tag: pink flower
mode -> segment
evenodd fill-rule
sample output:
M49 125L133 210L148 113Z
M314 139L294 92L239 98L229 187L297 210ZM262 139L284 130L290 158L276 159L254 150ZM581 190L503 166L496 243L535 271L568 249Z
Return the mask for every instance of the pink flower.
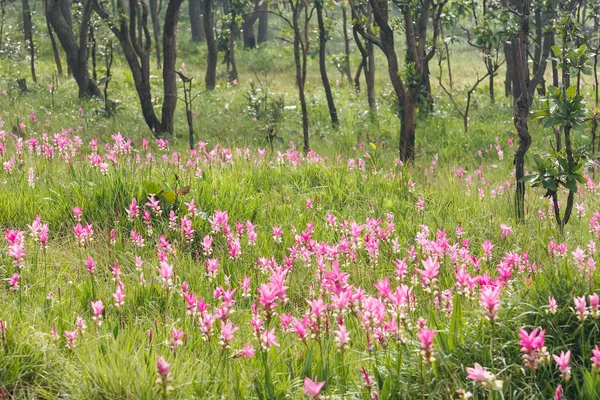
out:
M325 381L321 382L317 382L317 377L313 378L315 379L314 381L307 377L305 377L304 380L304 392L310 397L315 399L320 397L320 392L326 382Z
M487 285L483 286L479 294L480 300L480 305L484 308L486 316L492 323L495 319L500 307L500 303L499 298L501 291L501 286L491 286Z
M438 261L432 257L428 257L427 260L422 260L423 270L414 268L421 276L423 285L428 286L433 283L434 283L436 278L439 273L439 269L440 265Z
M118 281L116 291L112 295L115 300L115 307L120 308L124 307L124 300L126 296L125 297L124 290L124 286L122 282L123 281Z
M64 331L64 334L67 340L67 342L66 347L72 349L75 347L76 341L79 332L77 329L73 331Z
M158 358L157 358L156 362L157 370L158 374L162 377L167 377L169 374L169 370L170 366L162 356Z
M570 349L567 353L561 352L559 356L553 354L553 358L558 366L561 373L561 377L566 381L569 381L571 374L571 370L569 365L570 361L570 354L571 356Z
M432 330L425 326L421 328L417 336L420 342L421 352L422 357L423 355L423 362L427 364L427 363L431 363L435 361L433 354L433 342L436 332Z
M184 335L184 331L181 329L177 329L174 327L172 327L171 335L172 333L171 342L171 348L174 353L179 345L180 346L184 344L182 340L180 339L182 339Z
M501 233L501 238L505 238L508 235L513 233L513 229L504 224L501 224L502 234Z
M557 303L555 298L551 296L548 297L549 305L549 312L554 315L557 311L558 310Z
M554 399L557 400L561 400L562 398L563 393L563 389L562 385L558 385L555 391L554 395Z
M9 286L11 290L16 291L19 289L19 282L20 276L18 273L14 273L11 278L9 278L7 279Z
M476 362L473 368L466 367L466 371L468 374L467 378L482 384L486 388L490 390L500 390L502 387L502 381L496 380L496 377L490 372L479 364Z
M350 340L350 336L345 325L343 323L339 325L338 324L338 329L332 332L336 334L336 336L334 340L335 341L337 346L341 352L342 352L348 348L349 340Z
M261 336L261 345L265 351L266 350L271 346L274 346L279 347L276 336L275 335L275 328L271 328L273 329L268 329L263 332Z
M94 274L96 270L95 268L96 264L91 256L88 256L88 257L85 263L86 264L86 268L90 274Z
M595 293L593 294L588 296L589 301L590 305L590 314L594 319L598 318L599 314L600 296L597 296L599 295Z
M592 349L592 353L593 355L590 359L592 362L592 368L595 373L600 373L600 350L597 345L596 345L594 349Z
M579 321L582 322L586 319L588 313L587 311L587 307L585 295L580 297L576 297L574 298L575 310L578 316Z
M101 300L99 300L95 302L91 300L91 307L94 314L95 315L91 318L95 321L96 321L97 325L101 325L102 323L102 313L104 308L103 304Z
M229 343L234 337L234 333L240 329L234 326L230 321L225 322L221 321L221 334L219 337L219 345L224 349L229 348Z
M253 346L249 343L247 343L244 347L237 352L236 356L239 357L247 358L251 358L255 355L255 350Z
M546 349L544 346L545 339L544 338L546 330L542 330L538 327L529 333L524 328L519 328L519 333L520 341L517 343L522 346L520 351L524 353L522 357L525 362L525 367L537 370L538 366L537 364L546 358Z

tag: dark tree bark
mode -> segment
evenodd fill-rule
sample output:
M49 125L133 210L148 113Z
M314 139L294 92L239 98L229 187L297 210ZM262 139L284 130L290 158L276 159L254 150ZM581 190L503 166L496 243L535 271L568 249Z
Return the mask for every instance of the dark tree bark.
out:
M334 126L339 126L339 121L337 111L335 106L330 83L327 75L326 60L326 50L327 36L328 34L325 26L323 14L323 7L322 0L317 0L315 3L317 13L317 17L319 33L319 64L321 79L325 92L330 115L330 117Z
M6 0L0 0L0 51L3 47L3 37L4 25L6 9Z
M35 51L33 39L32 26L31 12L29 2L29 0L22 0L23 21L24 39L29 52L30 62L30 67L31 71L32 79L35 83L37 80L35 70Z
M201 42L205 40L205 35L203 23L202 12L202 0L189 0L189 14L191 29L191 33L192 41L197 42Z
M269 15L268 11L269 7L267 1L262 1L259 7L260 12L258 16L258 33L257 37L258 41L258 44L266 43L268 39L268 21Z
M58 75L62 75L62 65L54 33L51 26L47 16L48 8L48 0L44 0L44 5L46 25L48 33L50 39L53 52L53 55L57 70Z
M177 40L176 31L182 0L169 0L165 16L163 36L163 100L161 116L163 121L159 120L155 112L150 83L150 53L152 46L152 41L148 25L148 7L144 1L130 0L127 10L123 0L117 0L119 20L115 22L96 0L94 0L94 7L99 15L107 22L109 27L120 42L123 52L131 71L140 102L144 119L148 126L156 136L168 139L172 138L174 113L177 102L177 95L176 78Z
M161 69L161 58L160 35L160 23L158 15L159 9L158 0L149 0L150 9L152 25L153 29L153 34L155 45L155 53L156 59L157 69Z
M350 61L350 44L348 32L348 28L347 11L346 6L342 5L342 17L343 31L344 45L345 65L344 72L350 85L352 84L352 77Z
M522 221L525 215L525 182L521 182L524 175L524 162L525 156L531 144L531 137L528 131L528 117L530 104L529 97L529 71L527 50L528 46L530 0L516 0L516 6L520 13L520 28L514 40L515 66L517 79L514 86L519 86L519 96L514 98L514 125L517 131L520 141L519 145L516 151L514 160L516 185L515 206L517 220ZM513 87L513 97L517 92L515 87Z
M71 21L70 4L68 16L63 15L63 10L67 8L64 4L69 2L65 0L49 0L47 17L61 44L66 54L68 64L79 89L79 97L101 96L101 92L96 83L90 77L88 69L87 37L92 9L91 0L86 0L83 7L83 11L81 16L78 41L76 39L69 23Z
M235 55L235 36L234 32L237 30L237 26L235 10L230 5L229 0L223 0L223 11L226 18L223 25L223 31L228 30L228 45L227 50L225 53L225 62L227 66L227 70L230 80L237 80L238 76Z
M420 79L405 86L399 70L399 65L394 43L394 32L389 23L388 12L388 2L379 0L369 0L375 22L379 28L379 38L374 38L369 35L370 40L381 48L387 60L389 76L399 104L401 125L399 146L400 160L404 162L414 162L415 150L416 111L418 98L422 88L423 78L429 69L425 67L435 53L435 46L426 52L427 29L431 11L433 22L433 37L431 42L435 44L439 35L440 17L446 0L435 3L430 0L424 0L418 14L406 3L395 2L403 17L405 36L409 58L414 64L416 76L420 77ZM417 21L413 21L413 15L417 16Z
M514 61L512 44L508 42L504 44L504 52L506 63L505 78L504 83L505 93L505 97L508 97L512 95L512 90L514 78Z
M249 49L255 48L257 43L255 33L254 26L259 17L261 8L261 4L260 0L255 0L254 5L253 11L243 16L242 25L244 48Z
M204 8L203 11L204 28L208 52L207 53L207 67L205 79L206 90L213 90L216 85L216 70L218 53L217 55L217 46L215 38L214 29L213 6L213 0L204 0L203 3Z
M377 108L374 84L374 52L372 40L366 39L366 45L364 45L359 35L365 37L372 37L372 32L366 33L363 27L359 24L358 11L355 6L351 3L352 7L352 18L354 22L353 27L353 36L358 49L361 54L362 59L356 74L354 82L356 90L360 92L360 77L361 71L364 71L366 86L367 84L367 97L370 111L375 112ZM370 8L369 6L366 12L371 16Z

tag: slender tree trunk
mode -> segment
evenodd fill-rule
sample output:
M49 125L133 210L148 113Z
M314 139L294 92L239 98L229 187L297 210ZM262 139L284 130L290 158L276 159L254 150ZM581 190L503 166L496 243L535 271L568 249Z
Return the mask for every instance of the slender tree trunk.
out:
M327 33L325 26L323 15L323 6L320 0L317 0L315 4L316 6L319 34L319 63L321 79L325 92L331 119L334 126L339 126L339 121L337 111L335 106L330 83L327 75L326 62L326 53Z
M347 77L348 83L352 85L351 69L350 60L350 44L347 25L348 25L347 16L347 11L346 6L342 5L342 15L343 33L344 43L345 65L344 72Z
M242 23L243 39L245 48L251 49L256 47L256 39L254 27L255 22L258 18L260 7L260 0L255 0L255 6L253 12L248 14L244 15Z
M163 91L164 95L162 109L162 131L167 132L172 136L174 127L174 114L177 102L177 80L176 73L177 47L177 27L180 9L183 0L169 0L164 20L163 43L164 54L163 69Z
M31 10L30 9L29 0L22 0L23 14L23 23L24 37L28 51L29 49L30 65L32 79L35 83L37 80L35 70L35 51L33 39L32 28Z
M192 41L196 42L200 42L204 41L205 37L202 14L202 0L189 0L189 13L191 32Z
M418 88L412 88L408 90L403 103L403 107L400 113L401 117L400 146L399 148L400 154L400 158L403 162L414 161L415 153L414 155L415 143L416 119L416 112L418 92Z
M153 34L155 45L155 52L157 69L161 69L161 62L160 31L160 22L158 16L158 0L149 0L151 18L153 30Z
M97 45L94 32L94 27L90 24L89 30L90 44L90 51L92 62L92 76L94 81L97 82L97 59L96 55L97 51Z
M53 52L53 55L56 66L58 75L62 75L62 65L56 42L55 36L47 16L48 8L48 0L44 0L44 5L46 25L48 33L50 39Z
M505 63L506 67L504 84L505 92L505 97L508 97L512 95L512 91L514 79L513 80L514 74L514 59L513 54L512 43L508 42L504 44L504 53L506 62Z
M261 12L258 16L258 34L257 36L258 44L266 43L268 39L268 26L269 14L268 12L269 6L267 1L262 1L260 8Z
M524 175L524 164L525 156L531 144L531 137L528 131L529 98L529 71L527 51L528 45L529 21L530 0L517 0L517 9L521 12L520 23L520 28L518 33L514 40L515 63L517 80L515 85L519 87L519 97L516 97L514 103L514 124L519 136L520 142L514 157L516 186L515 205L517 220L522 221L525 216L525 182L520 181ZM513 86L513 97L517 91Z
M4 49L3 48L3 37L4 25L6 9L6 0L0 0L0 50Z
M214 31L213 6L213 0L203 0L204 9L203 12L204 26L207 45L208 52L207 53L207 67L205 79L206 90L214 90L216 83L216 70L218 53L217 55L217 48Z
M365 76L367 88L367 94L369 107L372 112L375 112L377 109L377 105L375 93L375 63L374 46L371 42L367 42L368 61L366 65Z

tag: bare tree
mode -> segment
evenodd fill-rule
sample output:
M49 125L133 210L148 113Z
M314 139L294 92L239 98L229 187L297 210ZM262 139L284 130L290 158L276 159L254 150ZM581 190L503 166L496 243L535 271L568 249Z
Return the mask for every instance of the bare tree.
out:
M317 13L317 17L319 33L319 63L321 79L325 92L330 115L330 117L334 126L339 126L339 121L337 111L335 106L330 83L327 75L326 60L327 62L326 49L326 45L328 38L328 33L325 27L323 7L323 0L316 0L315 3Z
M72 21L70 8L70 4L68 0L48 0L48 6L47 17L61 44L66 54L68 65L78 86L79 92L79 97L101 96L101 92L97 84L91 78L88 69L88 57L87 46L89 26L92 10L92 0L85 0L81 16L78 37L76 38L72 29Z
M53 52L53 55L57 70L58 75L62 75L62 65L55 37L47 15L48 11L48 0L44 0L44 5L46 25L48 33L50 39Z
M129 6L127 11L123 0L117 0L117 5L119 18L116 22L104 9L97 0L94 0L94 7L101 18L105 20L113 33L120 43L124 54L131 71L140 102L143 116L148 126L157 136L170 138L173 132L174 116L177 100L177 87L175 67L177 56L177 40L176 31L180 8L183 0L169 0L165 15L162 41L163 49L163 101L160 121L155 112L151 91L150 76L150 54L152 43L150 32L148 28L148 7L144 1L129 0Z

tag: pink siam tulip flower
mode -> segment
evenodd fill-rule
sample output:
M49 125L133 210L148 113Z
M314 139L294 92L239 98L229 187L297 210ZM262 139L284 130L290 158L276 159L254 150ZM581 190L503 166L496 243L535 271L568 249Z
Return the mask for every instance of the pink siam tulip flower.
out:
M159 273L163 281L168 288L172 286L173 268L173 266L172 266L165 261L160 261Z
M79 332L77 329L73 331L64 331L64 334L67 340L66 347L70 349L74 348L76 344L76 340Z
M276 336L275 335L275 328L271 328L273 329L267 329L262 333L261 338L261 347L265 350L272 346L279 347Z
M3 342L7 341L6 340L6 322L1 319L0 320L0 340Z
M305 377L304 380L304 392L310 397L315 399L320 398L320 392L326 382L325 381L321 382L317 382L317 377L314 378L314 381L307 377Z
M558 308L557 303L555 298L551 296L548 297L549 307L549 312L554 315L558 310Z
M561 400L563 395L563 389L562 385L558 385L554 393L554 400Z
M229 344L234 337L235 332L239 330L239 328L234 326L230 321L225 322L221 321L221 333L219 337L219 345L224 349L229 349Z
M484 308L485 312L487 318L493 323L496 318L497 314L500 308L500 303L499 299L501 292L502 286L483 286L479 294L480 300L480 305Z
M425 364L432 363L436 360L433 354L433 342L436 332L432 330L425 326L426 327L422 327L417 335L417 337L420 342L421 354L423 357L423 361Z
M428 257L427 260L422 260L423 270L415 268L415 270L421 275L423 286L427 287L433 284L437 281L436 277L438 276L439 272L440 265L438 261L432 257Z
M283 232L282 226L279 226L273 225L272 230L272 235L273 239L276 243L280 243L282 242L282 238Z
M502 234L501 233L501 238L503 239L510 234L514 233L513 232L513 229L504 224L501 224Z
M104 308L103 304L101 300L99 300L95 302L91 300L91 307L94 314L92 318L96 323L99 327L102 323L102 313L104 309Z
M184 343L182 339L184 336L184 331L181 329L177 329L173 326L172 328L171 335L172 333L171 342L171 348L173 352L176 352L176 350L178 346L182 346Z
M468 374L467 378L483 385L487 389L492 391L497 390L501 390L502 386L502 381L496 380L496 376L476 362L473 368L466 367L466 371Z
M588 296L589 301L590 305L590 314L592 318L597 319L599 315L600 296L597 296L599 295L595 293L593 294Z
M210 235L206 235L203 239L203 240L201 244L204 250L204 255L208 255L207 256L212 254L212 246L213 240L211 236Z
M575 311L577 314L579 321L582 322L587 318L587 314L588 314L586 301L585 296L580 296L582 297L575 297L574 300L575 307Z
M236 355L238 357L247 358L251 358L255 355L255 350L253 346L249 343L247 343L243 348L238 351Z
M157 358L156 362L157 370L158 374L163 377L167 377L169 374L170 365L167 363L163 356Z
M84 334L86 329L87 329L87 326L84 319L80 316L79 315L76 319L76 323L75 324L77 328L81 333L82 334Z
M6 279L10 288L10 290L17 291L19 288L19 280L21 276L17 273L14 273L11 278Z
M570 379L571 375L571 370L569 365L570 363L570 357L571 353L570 350L566 352L568 353L561 352L559 356L553 354L553 358L559 368L562 377L567 383Z
M125 297L124 290L124 286L122 282L123 281L118 281L116 291L112 295L115 301L115 307L120 308L124 307L124 300L126 296Z
M343 352L348 349L349 342L350 340L350 336L345 325L344 324L340 324L339 326L338 324L338 329L333 331L333 332L336 336L334 340L340 352Z
M597 345L596 345L594 349L592 349L592 352L593 356L589 359L593 362L592 368L595 373L600 373L600 350Z
M88 257L85 263L86 264L86 268L89 273L93 275L95 273L96 269L96 263L91 256L88 256Z
M129 207L126 211L129 219L132 220L138 217L140 213L140 209L137 202L136 198L134 197Z
M82 216L82 209L79 207L77 206L72 209L73 215L76 221L80 221Z
M483 249L485 255L485 259L489 261L491 257L492 251L495 246L490 240L486 240L482 245L482 249Z
M544 361L547 357L547 351L545 345L544 347L545 338L544 338L546 331L542 330L538 327L529 333L524 328L519 328L519 333L520 341L517 343L522 346L520 351L523 353L522 357L525 362L525 367L530 368L534 370L538 369L538 363Z

